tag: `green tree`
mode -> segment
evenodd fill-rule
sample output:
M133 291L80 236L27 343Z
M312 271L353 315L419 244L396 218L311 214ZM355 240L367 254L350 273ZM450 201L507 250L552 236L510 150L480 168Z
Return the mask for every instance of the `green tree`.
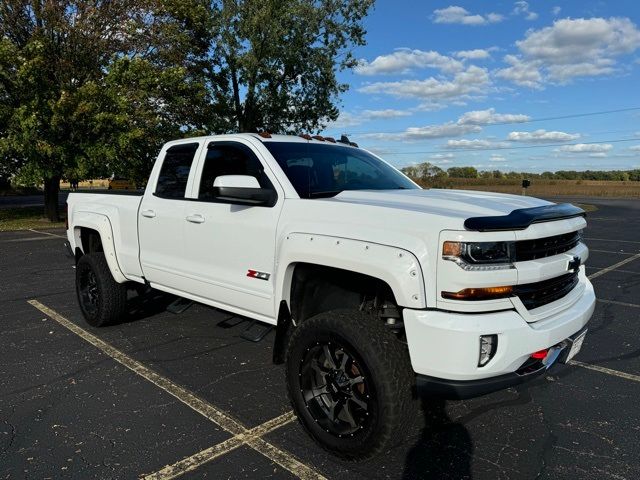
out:
M476 168L472 167L452 167L447 170L449 177L456 178L478 178L478 172Z
M110 93L103 90L112 68L127 57L154 66L158 74L167 69L169 74L157 76L155 88L148 89L155 97L139 95L137 107L143 108L154 102L164 111L172 109L165 101L167 95L156 95L163 90L162 80L179 70L186 84L194 82L189 75L196 71L191 59L202 57L208 45L190 41L188 25L191 13L203 2L191 1L121 0L117 1L99 0L3 0L0 4L0 94L8 108L0 117L5 117L0 146L2 158L14 158L19 180L28 183L44 183L46 216L51 220L59 220L58 201L59 182L62 177L93 171L97 161L105 169L104 159L89 157L104 139L98 133L105 111L125 115L126 111L117 111L118 105L110 105L101 110L95 107ZM190 125L191 110L187 109L181 119L173 119L177 128ZM92 97L87 95L97 85ZM174 80L167 87L176 86ZM134 118L139 109L135 107Z
M273 132L314 131L337 117L338 96L348 87L337 80L336 72L356 65L351 48L364 43L363 19L374 0L293 0L211 0L0 0L0 156L2 163L0 174L16 174L19 182L45 185L45 214L52 220L58 220L58 194L60 178L122 174L139 181L146 176L162 142L200 132L213 133L265 129Z
M355 66L357 61L352 53L352 47L364 44L363 20L374 0L219 0L213 4L212 45L210 85L221 108L232 122L233 128L242 131L264 130L281 133L319 130L327 122L338 117L337 98L349 87L337 79L336 72Z

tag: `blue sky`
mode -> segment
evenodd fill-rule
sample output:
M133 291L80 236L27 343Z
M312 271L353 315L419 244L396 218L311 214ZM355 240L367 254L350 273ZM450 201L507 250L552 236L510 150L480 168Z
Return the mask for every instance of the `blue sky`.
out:
M379 0L365 22L368 43L354 52L361 63L355 71L341 73L339 78L351 87L342 97L341 117L326 129L325 134L349 134L350 139L377 153L398 167L428 161L444 168L469 164L481 170L526 171L640 168L640 4L637 0L595 1L431 1L427 2ZM627 111L576 117L572 115L635 108Z

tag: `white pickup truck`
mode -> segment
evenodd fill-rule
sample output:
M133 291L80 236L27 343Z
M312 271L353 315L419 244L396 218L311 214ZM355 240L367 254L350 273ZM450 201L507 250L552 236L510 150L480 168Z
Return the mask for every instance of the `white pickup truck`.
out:
M422 189L389 164L345 139L262 134L208 136L168 142L161 150L143 194L71 193L68 199L68 248L76 259L76 292L84 318L93 326L104 326L126 315L127 288L141 284L275 326L274 362L285 363L289 398L302 425L317 442L331 452L349 459L363 459L400 440L411 417L412 396L418 395L467 398L506 388L538 376L556 363L568 361L580 349L595 302L594 289L584 273L588 250L582 240L586 214L578 207L528 197L470 191Z

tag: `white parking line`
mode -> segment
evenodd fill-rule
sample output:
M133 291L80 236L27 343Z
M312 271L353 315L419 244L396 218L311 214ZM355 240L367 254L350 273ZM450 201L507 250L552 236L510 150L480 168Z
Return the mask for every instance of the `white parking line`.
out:
M12 243L23 242L32 241L53 240L57 240L57 238L55 237L45 236L42 236L38 237L27 237L12 239L4 240L0 240L0 243Z
M617 239L598 238L592 237L584 237L586 241L587 240L601 241L614 242L618 242L629 243L640 244L640 241L623 240Z
M289 423L296 418L292 411L282 415L249 430L245 433L241 433L213 446L199 452L171 465L169 465L158 471L142 477L146 480L167 480L176 478L184 474L197 468L202 465L234 450L243 445L256 440L260 437L280 427Z
M612 254L631 255L635 254L632 252L625 252L615 251L605 250L593 249L589 249L589 252L607 253Z
M621 261L614 264L610 266L600 270L588 276L589 279L593 279L605 274L637 259L640 258L640 253L638 253Z
M242 444L246 444L296 476L305 480L310 479L325 480L321 474L298 460L292 455L263 440L255 431L260 427L267 428L262 425L253 429L248 429L237 420L189 391L155 372L141 363L80 327L45 305L33 299L27 302L33 306L119 363L163 390L233 435L229 442L232 446L236 442L240 442L237 446L232 448L228 445L221 447L222 454L232 450ZM266 423L274 422L274 426L268 432L285 424L281 416ZM174 478L189 470L185 470L171 476L158 478ZM242 436L233 442L230 441L237 436ZM211 454L209 460L217 458Z
M604 367L599 366L585 363L573 360L569 360L569 364L591 370L606 374L633 381L640 382L640 376L626 373Z
M66 236L56 234L48 232L41 231L33 229L28 229L29 231L43 235L46 235L61 238L66 238Z
M597 299L598 302L609 304L624 306L636 308L640 308L640 305L631 303L617 301L601 299Z

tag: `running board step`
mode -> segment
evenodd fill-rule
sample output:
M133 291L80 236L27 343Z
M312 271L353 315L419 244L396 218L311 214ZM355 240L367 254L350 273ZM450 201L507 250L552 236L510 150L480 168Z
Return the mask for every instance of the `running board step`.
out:
M271 325L266 325L263 323L256 320L252 320L245 330L240 334L240 337L246 340L256 343L261 341L274 327Z
M179 297L174 301L166 307L166 311L175 314L180 314L187 310L194 302L185 298Z

